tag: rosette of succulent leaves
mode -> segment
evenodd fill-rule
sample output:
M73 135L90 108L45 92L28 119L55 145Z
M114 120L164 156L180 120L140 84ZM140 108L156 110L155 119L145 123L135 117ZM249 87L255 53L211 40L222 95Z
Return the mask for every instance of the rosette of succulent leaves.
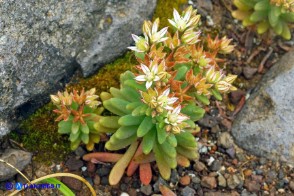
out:
M289 24L294 22L294 0L233 0L234 4L238 9L232 12L233 17L242 21L243 26L251 26L256 25L258 34L262 34L266 32L271 28L275 34L279 35L288 40L291 39L291 34Z
M85 155L83 160L95 162L104 161L117 162L111 172L109 178L109 183L113 185L118 183L127 168L127 176L132 175L139 166L140 178L143 184L149 184L152 176L150 162L156 161L161 176L165 179L170 179L171 169L176 168L178 164L185 167L189 166L190 161L198 158L197 142L193 135L200 130L195 122L203 117L205 112L203 106L210 104L210 99L212 95L218 100L222 100L222 93L227 93L236 89L232 84L236 77L235 75L226 75L218 65L224 59L217 58L218 54L227 54L233 51L234 46L230 45L231 40L225 37L221 38L201 37L201 32L197 29L200 17L193 8L189 7L180 15L175 9L173 13L174 18L169 21L172 26L158 30L159 18L153 22L145 21L143 25L143 36L132 35L136 45L129 48L135 52L139 63L135 73L128 71L122 74L120 80L121 84L120 89L110 87L110 93L104 92L100 95L104 107L111 112L114 116L104 116L96 123L95 127L104 131L117 129L106 144L106 149L114 151L129 147L124 155L98 152Z
M71 145L71 149L74 150L79 146L81 142L86 144L86 149L90 151L94 149L94 144L99 142L101 137L106 134L99 132L94 128L94 124L98 121L103 110L103 107L96 107L101 103L97 100L99 95L95 95L95 88L85 92L83 89L80 93L74 89L70 94L66 91L62 93L58 91L57 95L51 95L51 100L56 106L58 108L52 111L59 115L55 121L60 121L58 124L58 132L61 134L68 134Z

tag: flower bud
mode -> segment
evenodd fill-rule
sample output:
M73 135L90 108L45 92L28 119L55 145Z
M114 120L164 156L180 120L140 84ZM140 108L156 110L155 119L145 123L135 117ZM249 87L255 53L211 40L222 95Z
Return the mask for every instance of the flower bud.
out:
M231 53L234 49L234 45L230 45L230 41L231 43L232 39L227 39L226 36L222 38L221 41L220 46L220 50L219 52L223 54L227 54Z
M54 95L50 95L51 101L54 103L52 104L59 105L60 104L60 100L58 96Z
M232 84L235 80L237 77L237 75L228 75L224 80L229 83Z
M200 32L200 31L195 32L194 30L193 32L193 28L189 28L191 29L186 30L181 38L182 42L187 43L185 44L189 44L191 45L196 43L200 41L198 38L199 38Z
M214 84L218 82L222 79L223 75L219 72L221 71L215 71L215 69L216 68L212 67L206 72L206 79L209 83L213 83Z

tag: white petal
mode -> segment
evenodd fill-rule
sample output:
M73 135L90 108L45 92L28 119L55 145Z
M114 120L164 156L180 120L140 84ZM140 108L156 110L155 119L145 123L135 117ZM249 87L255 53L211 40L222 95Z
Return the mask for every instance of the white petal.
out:
M157 74L158 72L158 66L156 64L152 67L151 71L153 74Z
M133 46L129 47L127 47L127 48L137 52L145 52L140 50L136 47L134 46Z
M165 35L168 29L168 27L166 27L162 29L157 33L159 34L161 38Z
M152 26L152 34L155 34L157 32L158 28L158 23L154 22Z
M185 19L183 20L187 22L190 18L191 14L191 11L190 11L186 12L186 13L183 19Z
M136 77L135 76L135 80L140 81L146 81L145 76L146 75L140 75Z
M178 114L180 113L181 108L180 104L179 106L177 106L173 112L173 113Z
M168 39L168 37L163 37L165 38L162 38L156 41L156 43L159 43L164 41Z
M146 88L149 89L151 87L152 83L152 81L147 81L146 84Z
M146 65L142 64L141 65L142 70L146 75L149 74L150 74L150 70L149 69Z
M140 39L140 37L134 34L131 34L133 39L134 39L135 42L138 42Z
M173 110L174 108L170 106L168 106L168 105L164 107L166 110Z
M181 18L181 17L177 11L178 10L174 9L173 14L176 24Z
M160 77L159 76L155 76L154 81L159 81L160 79Z
M166 89L162 94L162 96L168 96L170 92L170 88Z
M176 28L177 28L177 24L172 20L168 19L169 23Z
M149 43L149 39L146 33L144 33L144 36L147 43Z
M177 97L173 97L168 99L168 104L172 104L176 102L178 99Z

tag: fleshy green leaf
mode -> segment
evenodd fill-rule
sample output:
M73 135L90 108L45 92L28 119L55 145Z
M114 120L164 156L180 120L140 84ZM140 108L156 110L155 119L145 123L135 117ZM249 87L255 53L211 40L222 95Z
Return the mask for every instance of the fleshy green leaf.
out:
M73 122L69 120L67 121L60 121L58 124L58 133L63 134L67 134L71 132L72 123Z
M89 141L89 135L87 134L82 134L81 137L81 141L82 139L83 143L87 144Z
M166 140L167 134L165 129L164 128L160 129L162 128L159 128L158 124L156 124L157 131L157 135L159 144L161 144Z
M279 20L279 15L280 17L281 12L280 8L275 6L271 6L271 9L270 9L268 17L270 25L273 27L275 27L277 24Z
M283 31L281 35L284 39L289 40L291 39L291 33L289 28L287 24L285 22L283 25Z
M209 105L210 103L209 99L204 95L200 95L196 93L195 94L196 99L206 105Z
M211 92L216 99L220 101L222 100L222 96L217 90L213 89L211 89Z
M257 30L258 34L262 34L266 32L269 28L270 26L268 22L269 21L262 21L264 22L260 22L257 26Z
M153 148L156 137L156 129L154 128L152 129L150 129L152 130L148 132L143 138L142 145L142 149L144 154L149 154Z
M177 145L177 140L174 134L170 134L167 138L167 140L169 143L170 144L174 147L178 146Z
M148 116L146 116L140 125L137 131L137 135L138 137L142 137L150 131L154 125L152 121L152 117Z
M262 0L264 1L260 1L255 4L254 9L254 10L259 11L263 11L268 10L270 5L268 0Z
M85 134L89 134L89 128L87 124L82 124L81 127L81 131Z
M72 123L71 132L74 134L78 133L80 125L80 123L78 122L74 122Z

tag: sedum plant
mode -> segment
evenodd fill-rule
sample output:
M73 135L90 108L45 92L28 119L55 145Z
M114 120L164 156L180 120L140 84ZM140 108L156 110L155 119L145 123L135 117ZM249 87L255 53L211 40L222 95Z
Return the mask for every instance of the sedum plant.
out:
M275 34L279 35L288 40L291 39L291 34L289 24L294 22L294 0L234 0L234 4L238 9L232 12L233 17L242 21L243 26L249 26L256 25L258 34L262 34L271 29L273 30Z
M181 15L174 9L173 18L169 20L171 27L159 30L159 18L153 22L145 21L143 25L143 36L132 35L136 45L129 48L135 52L139 64L134 73L128 71L121 75L120 80L121 84L120 89L110 87L110 93L104 92L100 95L104 107L114 115L102 117L95 125L96 129L117 129L104 146L109 150L114 151L129 147L124 155L104 153L92 153L84 156L84 160L93 162L102 161L117 162L111 172L109 178L109 183L113 185L118 183L126 169L127 175L131 176L139 166L140 172L140 178L143 184L149 184L152 176L150 162L155 160L161 175L164 179L169 179L172 170L179 164L185 167L189 166L191 160L195 160L198 156L197 143L193 134L199 131L199 127L194 122L202 118L205 112L203 106L210 104L209 100L213 96L218 100L222 99L222 93L226 93L237 89L232 84L236 77L235 75L226 75L218 65L223 61L217 54L229 54L234 48L226 37L221 38L201 37L201 33L197 28L201 16L189 6Z
M57 108L54 112L58 114L56 121L59 121L58 126L58 132L61 134L68 134L71 145L71 149L74 150L83 142L86 146L89 151L93 150L94 144L100 142L100 137L102 133L97 131L94 127L95 122L99 119L103 109L102 107L98 107L99 104L102 104L97 100L98 96L95 93L95 88L85 92L83 89L80 93L74 89L70 94L66 91L62 93L58 91L57 95L51 95L51 101L55 104Z

